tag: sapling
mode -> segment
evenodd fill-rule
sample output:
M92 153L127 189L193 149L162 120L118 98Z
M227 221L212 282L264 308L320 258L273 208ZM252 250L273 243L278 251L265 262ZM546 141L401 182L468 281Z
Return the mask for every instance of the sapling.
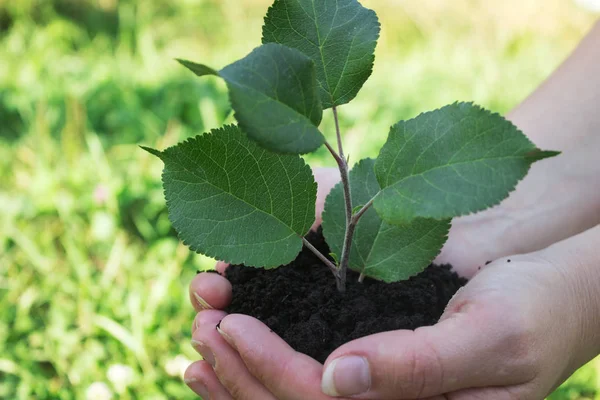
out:
M237 124L217 129L162 151L144 148L164 161L163 181L169 216L181 239L193 250L229 263L268 268L274 268L292 262L304 245L316 254L332 272L339 290L345 291L347 268L359 271L361 280L365 277L391 282L406 279L424 270L439 253L446 240L452 218L483 210L497 204L509 194L536 161L559 153L539 150L508 120L471 103L455 103L393 125L377 158L360 160L351 171L343 147L337 108L353 100L371 73L380 26L375 12L364 8L357 0L276 0L265 16L262 44L245 57L219 70L189 61L178 61L198 76L213 75L225 80ZM332 252L329 256L322 254L304 238L314 221L316 186L311 170L300 156L322 147L326 147L339 168L341 181L327 197L323 217L323 233ZM333 113L337 146L331 145L319 130L323 112L328 109Z

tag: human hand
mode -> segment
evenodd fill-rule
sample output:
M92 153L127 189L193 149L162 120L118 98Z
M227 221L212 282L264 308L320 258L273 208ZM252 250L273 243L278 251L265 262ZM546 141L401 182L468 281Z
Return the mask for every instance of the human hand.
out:
M227 359L233 358L238 364L239 369L227 367L227 371L239 371L228 378L228 372L215 374L212 370L210 364L203 361L193 364L185 375L195 379L200 379L211 391L215 393L212 398L233 398L237 399L254 398L276 398L287 399L286 394L283 394L279 397L267 396L270 388L269 384L264 384L261 379L254 378L250 372L261 374L260 369L246 368L244 363L245 359L231 350L219 337L214 328L217 322L226 316L223 312L214 310L205 312L199 314L195 322L202 328L197 331L206 333L215 344L216 351L226 351ZM456 261L458 256L459 262L454 264L460 266L460 260L462 256L460 252L460 248L465 247L473 250L472 243L465 239L482 237L490 242L494 242L494 240L489 240L495 236L485 235L485 230L490 231L490 227L499 226L493 224L500 222L502 218L507 218L506 211L499 206L486 214L467 217L460 219L454 225L451 234L451 239L438 260L438 261L451 260ZM227 326L233 324L234 328L237 324L245 330L244 337L239 339L248 346L247 340L254 338L258 341L254 342L257 345L268 343L274 344L276 339L280 342L278 347L271 347L270 350L280 349L282 354L270 354L274 358L268 362L265 358L260 364L265 364L275 365L276 370L281 364L281 360L286 361L286 355L290 353L291 349L259 322L250 317L242 316L231 316L226 319L222 325ZM196 303L196 307L200 312L201 304L212 306L217 309L222 309L228 304L231 298L231 286L227 280L215 274L201 274L196 278L192 284L192 293L200 294L205 300L200 300L200 303ZM315 372L323 367L315 361L305 356L294 354L302 359L293 362L300 362L307 373L311 376L306 376L301 381L307 384L306 390L318 390L319 386L314 383L320 381L320 372ZM319 186L319 200L317 206L317 210L322 209L323 202L327 193L337 180L337 175L326 170L321 172L325 177L330 176L329 184ZM479 259L475 262L471 259L464 263L468 268L463 269L461 273L468 276L472 274L476 263L483 263L488 257L484 251L478 254ZM518 197L508 209L513 209L513 218L519 210L513 204L522 201L529 201L526 193L522 190L517 190ZM505 316L488 310L484 311L490 319L497 317L500 324L506 329L507 335L510 334L508 325L503 323ZM309 394L301 389L301 384L296 380L295 392L313 398L323 398L314 393ZM508 279L514 274L516 278L524 278L518 275L522 272L512 264L507 264L502 267L508 268L508 266L512 267ZM362 343L361 341L366 340L363 346L369 346L369 340L377 340L379 334L368 338L364 338L351 343ZM494 310L508 312L512 310L508 307L502 306L503 302L499 301ZM409 335L413 334L412 332L398 331L393 334L404 335ZM488 330L479 334L485 335L479 339L485 341L486 335L494 330ZM190 387L198 389L199 382L190 382ZM217 267L221 273L226 266L220 263ZM495 269L498 264L494 264L485 268L485 270ZM457 301L456 299L466 295L462 291L449 307ZM201 353L205 351L206 345L198 345ZM450 307L443 318L444 322L448 317L451 308ZM465 293L470 293L474 284L470 283L467 287L470 290ZM337 350L335 354L347 348L349 344ZM501 241L499 248L503 245L507 245L506 241ZM204 333L195 333L195 338L197 334L202 338ZM504 250L498 249L494 249L495 253ZM284 380L283 384L287 386L291 381L286 383ZM298 398L304 398L303 397L288 397L293 399ZM427 331L428 328L422 328L419 332L423 330ZM319 178L319 174L315 171L315 175ZM251 346L246 349L252 351ZM208 360L215 359L208 356ZM282 393L275 390L275 394ZM439 325L445 327L448 323L443 326L441 322ZM311 368L305 367L312 364ZM514 256L513 261L518 260ZM452 251L453 248L459 251ZM489 326L494 327L490 322ZM245 376L248 379L241 379ZM229 393L234 393L232 397ZM506 229L506 223L503 228ZM526 236L533 239L532 236ZM505 255L507 251L505 246ZM524 246L527 244L520 243ZM197 301L194 297L193 301ZM232 318L234 322L230 322ZM264 335L268 334L268 338ZM221 346L225 344L225 348Z
M356 340L337 349L323 366L309 357L296 352L259 321L245 315L229 315L217 310L201 311L196 318L193 336L196 348L206 359L191 365L186 374L190 387L199 394L210 393L211 399L272 399L287 400L332 398L322 393L345 395L367 389L364 394L353 397L367 399L411 399L422 398L459 400L476 399L541 399L599 350L595 347L590 349L587 333L596 331L586 317L591 311L581 309L586 303L581 295L587 290L579 286L586 281L569 269L582 261L573 256L573 246L559 244L537 253L498 260L487 266L454 297L438 324L413 331L398 331L381 333ZM226 279L216 274L200 274L193 280L191 292L203 295L204 304L223 309L230 299L230 287ZM366 367L366 372L360 372L360 367ZM215 328L220 321L219 332Z

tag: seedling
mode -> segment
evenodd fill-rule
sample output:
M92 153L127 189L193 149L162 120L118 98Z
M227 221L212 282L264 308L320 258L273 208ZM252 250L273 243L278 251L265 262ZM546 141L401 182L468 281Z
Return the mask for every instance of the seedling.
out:
M313 251L333 273L339 290L345 291L347 269L352 268L364 276L389 282L406 279L422 271L439 253L446 240L452 218L486 209L500 202L527 173L532 163L559 153L539 150L509 121L471 103L456 103L393 125L377 159L361 159L350 172L343 148L337 108L351 101L371 74L380 27L376 14L355 0L276 0L265 16L262 44L244 58L218 71L207 66L188 61L179 61L198 76L215 75L226 82L237 125L226 126L188 140L164 151L144 148L164 161L163 181L170 219L184 242L193 250L229 263L268 268L274 268L291 262L299 253L303 244ZM341 181L328 195L323 216L323 232L332 252L330 259L316 249L304 238L315 218L316 184L310 169L300 156L325 145L339 166ZM331 109L335 121L337 148L330 144L319 130L323 110Z

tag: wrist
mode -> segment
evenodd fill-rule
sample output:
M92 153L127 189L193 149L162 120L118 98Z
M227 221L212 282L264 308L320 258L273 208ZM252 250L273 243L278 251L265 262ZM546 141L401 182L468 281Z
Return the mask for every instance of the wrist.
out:
M600 353L600 294L598 287L600 280L600 249L598 245L600 241L600 225L599 225L580 234L551 246L541 252L548 261L556 267L563 279L562 286L565 291L565 299L567 306L563 307L569 315L564 316L573 328L570 339L573 345L570 369L575 370L596 356Z
M600 242L600 225L578 236L579 242L579 248L575 247L575 251L581 250L581 257L579 260L581 273L576 273L577 279L577 290L582 300L581 305L583 319L581 323L583 328L585 349L583 356L585 363L600 353L600 294L597 289L600 282L600 252L598 245ZM588 237L586 241L580 239Z

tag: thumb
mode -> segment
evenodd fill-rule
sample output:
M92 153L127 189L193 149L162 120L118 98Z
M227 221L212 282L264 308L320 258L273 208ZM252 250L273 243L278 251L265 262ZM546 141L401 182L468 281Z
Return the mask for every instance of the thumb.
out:
M524 383L532 379L530 357L526 354L530 344L527 339L526 323L517 311L521 308L507 306L507 296L495 299L493 294L478 301L477 294L483 292L477 287L478 275L464 288L455 297L448 307L442 321L435 325L411 331L403 330L377 334L355 340L340 347L326 361L322 379L322 391L329 396L351 396L362 399L413 399L430 397L467 388Z

